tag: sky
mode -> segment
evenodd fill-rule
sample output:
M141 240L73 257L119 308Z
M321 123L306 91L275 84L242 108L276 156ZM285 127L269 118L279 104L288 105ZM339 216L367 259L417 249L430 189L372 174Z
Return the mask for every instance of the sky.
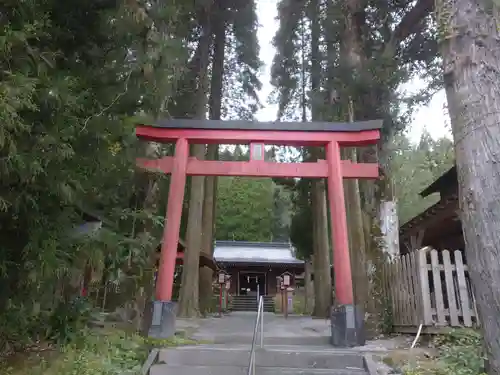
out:
M258 36L261 50L260 57L265 64L261 78L263 85L262 89L259 93L260 100L265 106L257 114L258 121L274 121L276 118L277 106L267 104L267 99L272 89L270 82L270 68L275 52L272 43L272 39L275 34L278 27L276 5L278 0L257 0L257 12L259 19L260 27L258 31ZM422 106L415 111L412 121L408 129L408 135L413 142L417 142L425 128L433 138L439 138L445 136L451 137L449 129L449 118L445 111L446 99L444 89L436 93L428 105ZM401 90L409 92L415 91L424 86L424 82L416 79L401 87Z

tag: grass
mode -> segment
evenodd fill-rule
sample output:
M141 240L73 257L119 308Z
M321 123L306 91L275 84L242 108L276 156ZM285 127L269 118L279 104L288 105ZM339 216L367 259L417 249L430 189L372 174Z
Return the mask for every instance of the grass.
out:
M480 335L477 331L470 329L457 329L445 334L437 336L430 344L430 347L425 349L401 350L397 350L393 351L382 360L389 366L395 368L400 369L404 375L486 375L484 369L484 357L482 349L482 339Z
M171 339L163 340L144 338L139 335L116 329L101 329L99 330L86 330L72 343L56 349L30 352L21 354L9 359L0 368L0 374L5 375L131 375L138 374L152 347L172 347L199 343L182 336L175 336Z

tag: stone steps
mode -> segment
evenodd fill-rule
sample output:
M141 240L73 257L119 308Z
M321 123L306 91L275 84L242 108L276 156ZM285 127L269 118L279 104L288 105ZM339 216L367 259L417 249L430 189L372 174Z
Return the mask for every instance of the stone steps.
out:
M336 352L332 350L302 351L298 348L294 349L260 348L256 350L256 374L267 375L275 374L298 375L319 375L323 374L342 375L357 375L366 374L363 356L359 353L346 351ZM250 353L249 347L209 346L198 346L163 349L159 352L157 364L153 365L149 375L243 375L247 374Z
M162 365L156 365L151 368L150 375L248 375L248 367L228 366L177 366L164 364ZM339 375L363 375L367 373L365 371L351 370L314 369L297 369L273 367L264 368L260 367L256 367L256 375Z
M258 303L256 296L232 296L231 310L236 311L257 311ZM264 296L264 311L269 312L274 312L274 299L270 296Z
M291 335L287 337L272 337L266 336L264 341L266 346L270 345L277 346L289 345L290 346L330 346L330 336L293 336ZM234 345L247 344L252 341L252 335L242 335L220 334L211 338L210 341L215 344L232 344Z

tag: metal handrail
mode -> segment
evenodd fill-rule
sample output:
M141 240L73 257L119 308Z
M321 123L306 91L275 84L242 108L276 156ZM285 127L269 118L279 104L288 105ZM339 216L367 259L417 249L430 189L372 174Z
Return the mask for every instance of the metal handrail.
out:
M256 349L255 345L256 345L257 334L259 330L260 325L260 348L263 348L264 331L263 328L264 303L263 296L260 296L258 304L256 321L254 327L253 337L250 354L248 370L246 375L255 375L255 353Z

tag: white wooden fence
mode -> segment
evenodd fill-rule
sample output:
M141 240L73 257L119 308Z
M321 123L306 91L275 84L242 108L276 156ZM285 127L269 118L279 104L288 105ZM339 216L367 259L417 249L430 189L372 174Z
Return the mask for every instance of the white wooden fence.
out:
M385 292L391 302L393 322L395 331L405 331L412 327L417 327L422 324L426 327L471 327L478 323L476 306L469 278L467 265L463 261L463 257L460 251L451 252L447 250L439 251L427 247L399 257L385 267L384 276Z

